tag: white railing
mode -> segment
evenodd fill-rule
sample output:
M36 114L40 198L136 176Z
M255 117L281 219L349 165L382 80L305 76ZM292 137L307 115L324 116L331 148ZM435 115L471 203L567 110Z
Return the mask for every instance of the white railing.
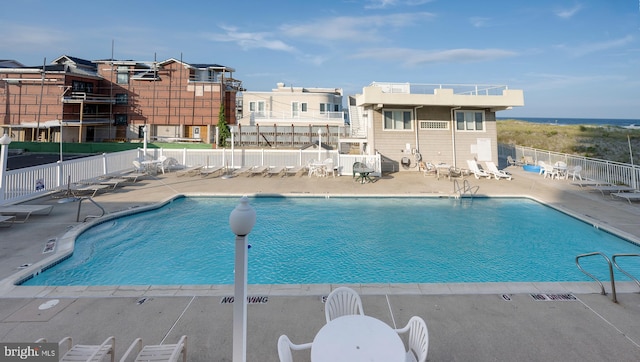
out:
M64 189L68 182L72 183L134 168L132 162L136 159L156 159L162 155L174 159L186 167L219 165L236 168L248 166L305 166L312 161L323 161L331 157L339 175L351 175L353 162L363 162L377 171L371 175L381 176L381 155L360 155L340 154L335 150L291 150L247 149L238 148L234 149L215 149L211 150L197 149L147 149L145 155L142 149L111 153L8 171L0 173L0 177L4 177L4 194L0 194L0 205L18 203Z
M503 96L503 91L509 88L505 85L487 85L465 84L429 84L407 83L374 82L369 85L383 88L382 89L383 93L423 94L434 94L436 89L453 89L454 94L463 95L471 95L476 96L480 95L493 96Z
M323 122L327 121L336 122L344 122L344 114L342 111L334 112L320 112L284 111L280 112L272 111L255 111L249 113L250 121L255 122L270 120L288 121L295 122Z
M554 163L558 161L562 161L566 163L568 167L582 166L581 176L594 180L603 181L613 184L626 185L637 189L640 185L640 167L636 165L586 157L582 156L562 153L519 146L502 145L499 151L500 155L506 158L509 154L517 160L523 160L527 158L531 160L536 164L540 161L547 163Z

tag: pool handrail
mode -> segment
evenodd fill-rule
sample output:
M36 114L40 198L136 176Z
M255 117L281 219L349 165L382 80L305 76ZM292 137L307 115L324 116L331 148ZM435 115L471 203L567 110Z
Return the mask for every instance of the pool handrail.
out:
M631 279L640 287L640 281L629 273L621 268L617 263L616 260L617 257L629 257L633 256L640 257L640 254L633 254L626 253L622 254L614 254L612 257L612 261L614 266L620 271L624 274Z
M613 269L611 261L606 255L601 252L592 252L576 256L575 261L578 268L585 274L596 281L600 285L601 291L601 295L606 295L606 292L602 282L593 275L583 269L579 262L579 259L585 257L597 255L601 256L607 261L610 275L611 282L612 296L612 301L617 304L617 299L616 295L615 284Z

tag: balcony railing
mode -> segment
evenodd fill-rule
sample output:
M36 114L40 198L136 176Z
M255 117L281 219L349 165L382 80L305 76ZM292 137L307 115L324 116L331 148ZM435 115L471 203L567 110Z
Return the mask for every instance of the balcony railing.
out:
M249 112L249 116L252 121L279 120L277 121L308 122L321 121L321 122L329 120L333 122L338 121L344 121L344 114L342 111L338 112L300 112L302 111L294 112L293 111L287 112L277 112L273 111L267 112L254 112Z
M82 92L72 92L71 95L63 96L61 101L64 103L82 103L105 104L103 103L110 104L108 103L114 104L116 103L116 99L106 95L93 94Z
M484 95L503 96L503 91L509 88L505 85L478 85L456 84L427 84L405 83L396 83L374 82L369 85L382 88L382 93L426 94L434 94L436 89L453 89L454 94L463 95L471 95L475 96Z

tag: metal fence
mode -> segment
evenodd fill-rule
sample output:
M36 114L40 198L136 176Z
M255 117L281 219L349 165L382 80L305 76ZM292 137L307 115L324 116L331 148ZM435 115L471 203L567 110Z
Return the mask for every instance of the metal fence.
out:
M606 182L613 184L630 186L638 190L638 181L640 178L640 168L636 165L592 158L577 155L561 153L527 147L500 144L499 147L499 157L504 160L508 155L519 161L527 160L536 165L541 161L553 164L559 161L565 162L569 168L577 166L582 166L581 176L588 179Z
M146 149L139 149L105 154L7 171L0 170L0 177L5 178L0 196L0 205L18 203L64 189L68 184L91 179L101 176L133 169L133 161L137 159L157 159L160 155L175 159L183 167L220 165L229 168L239 168L249 166L298 166L303 167L314 161L323 161L331 157L339 175L352 175L352 165L356 162L363 162L376 171L372 175L381 176L381 155L360 155L340 154L335 150L283 150L261 149L161 149Z

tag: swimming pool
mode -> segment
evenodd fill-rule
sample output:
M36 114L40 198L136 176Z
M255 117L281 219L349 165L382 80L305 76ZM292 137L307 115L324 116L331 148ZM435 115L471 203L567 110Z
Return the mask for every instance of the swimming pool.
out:
M521 282L530 281L590 281L575 265L575 255L596 251L611 255L617 253L639 253L639 246L529 199L475 199L471 202L448 199L420 198L333 198L260 197L249 199L257 214L257 222L249 237L249 284L379 283ZM99 224L82 233L77 239L74 253L70 258L26 281L22 285L146 285L233 284L234 238L228 224L228 215L238 203L239 198L182 197L156 210L122 217ZM599 259L592 268L588 259L580 263L603 280L608 280L607 269ZM634 275L640 275L640 269L620 264Z

